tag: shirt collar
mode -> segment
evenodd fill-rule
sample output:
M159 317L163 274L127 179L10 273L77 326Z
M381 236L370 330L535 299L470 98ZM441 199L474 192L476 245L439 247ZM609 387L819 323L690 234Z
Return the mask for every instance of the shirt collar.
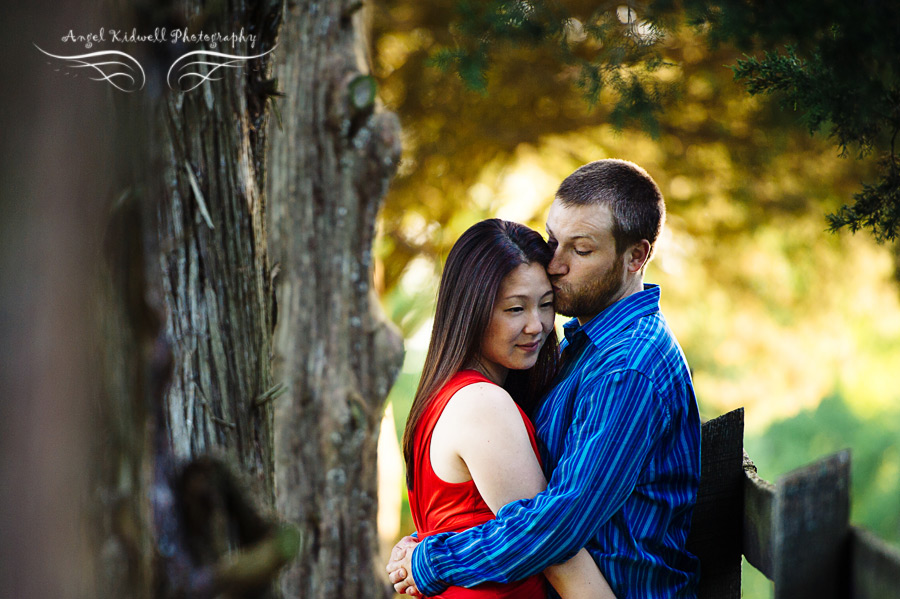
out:
M655 313L659 311L660 289L658 285L650 284L645 284L644 289L612 304L581 327L576 317L563 324L563 331L567 345L573 344L582 330L596 347L602 347L605 341L627 327L640 318Z

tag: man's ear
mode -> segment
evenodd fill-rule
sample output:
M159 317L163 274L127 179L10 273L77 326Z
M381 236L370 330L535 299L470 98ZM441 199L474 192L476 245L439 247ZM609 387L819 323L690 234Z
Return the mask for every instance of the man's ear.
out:
M625 265L627 270L633 274L641 271L649 260L651 248L649 241L643 238L641 241L631 246L626 250L625 255L626 262Z

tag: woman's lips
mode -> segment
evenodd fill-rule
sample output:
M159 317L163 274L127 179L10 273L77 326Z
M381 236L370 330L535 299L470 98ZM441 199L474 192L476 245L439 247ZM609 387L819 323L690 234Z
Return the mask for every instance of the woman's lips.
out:
M540 346L540 340L537 340L528 344L519 344L516 346L527 352L532 352L537 350Z

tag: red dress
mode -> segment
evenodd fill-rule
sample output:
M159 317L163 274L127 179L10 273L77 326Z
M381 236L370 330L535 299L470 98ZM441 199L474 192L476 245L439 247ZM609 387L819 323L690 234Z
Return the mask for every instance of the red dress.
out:
M439 478L432 468L430 453L432 433L444 409L453 395L465 386L483 382L494 384L478 372L464 369L452 377L439 391L426 409L417 425L414 437L415 465L413 488L409 492L409 502L418 537L422 539L430 535L443 532L459 532L493 519L494 515L471 480L460 483L449 483ZM438 596L443 599L546 599L545 580L543 575L534 575L523 580L506 584L488 582L470 589L459 587L451 587ZM536 456L540 460L535 439L534 426L520 407L520 412Z

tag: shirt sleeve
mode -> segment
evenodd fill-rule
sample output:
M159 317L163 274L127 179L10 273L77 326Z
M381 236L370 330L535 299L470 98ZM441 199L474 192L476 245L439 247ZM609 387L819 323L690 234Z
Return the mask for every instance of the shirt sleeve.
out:
M412 554L412 573L418 587L426 596L438 594L449 586L471 587L487 581L506 582L522 579L576 554L622 506L637 484L657 441L669 426L668 411L654 392L652 382L636 370L620 370L582 383L576 401L572 423L566 434L564 450L546 490L533 498L512 502L499 510L495 519L462 532L435 535L423 539Z

